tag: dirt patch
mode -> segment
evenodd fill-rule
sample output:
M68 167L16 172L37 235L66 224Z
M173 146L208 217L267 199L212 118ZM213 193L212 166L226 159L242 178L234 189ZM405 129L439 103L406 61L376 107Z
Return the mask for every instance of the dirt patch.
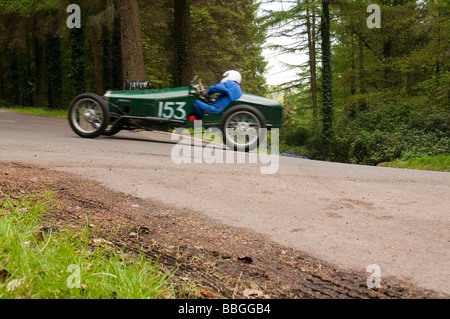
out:
M335 299L354 298L434 298L438 296L434 292L416 288L392 278L383 278L379 289L368 289L366 282L370 273L363 272L359 273L341 269L291 248L287 248L271 242L259 235L246 230L224 226L192 212L188 210L182 210L157 202L145 201L123 193L114 192L95 182L84 180L77 176L36 167L28 166L17 163L0 163L0 200L8 195L17 196L29 193L42 193L46 190L52 191L59 202L52 207L51 214L43 218L44 227L60 228L65 227L80 227L88 221L96 230L97 234L130 254L143 253L153 260L157 259L160 266L166 271L174 270L174 281L180 283L189 283L200 288L194 297L207 298L331 298Z

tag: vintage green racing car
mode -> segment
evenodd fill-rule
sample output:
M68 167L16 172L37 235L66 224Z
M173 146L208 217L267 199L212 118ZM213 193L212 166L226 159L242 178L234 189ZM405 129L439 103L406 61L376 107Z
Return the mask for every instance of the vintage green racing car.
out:
M74 132L83 138L94 138L102 135L111 136L122 130L133 130L140 129L149 130L170 131L176 128L193 128L194 122L188 120L189 112L195 99L207 100L204 94L205 90L201 79L195 76L191 81L189 86L163 89L151 89L149 82L128 81L124 91L108 91L102 96L91 93L84 93L75 97L70 104L68 110L68 117L69 123ZM248 151L254 149L262 138L262 133L273 128L281 128L283 106L274 100L247 93L243 93L240 98L232 102L219 114L206 113L202 119L202 127L207 128L215 127L221 130L224 144L233 149Z

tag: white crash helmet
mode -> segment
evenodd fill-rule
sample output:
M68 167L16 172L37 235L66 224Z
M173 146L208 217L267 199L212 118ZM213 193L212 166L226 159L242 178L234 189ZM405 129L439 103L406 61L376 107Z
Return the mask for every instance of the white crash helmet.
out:
M237 82L239 85L241 82L242 77L241 75L238 71L232 70L228 70L223 74L223 78L221 81L221 83L231 80Z

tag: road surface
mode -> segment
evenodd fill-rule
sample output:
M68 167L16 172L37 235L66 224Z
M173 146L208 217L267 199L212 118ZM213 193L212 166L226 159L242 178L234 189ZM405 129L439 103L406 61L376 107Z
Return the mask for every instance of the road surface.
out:
M183 145L171 140L170 134L159 132L121 132L113 137L101 137L94 139L83 139L74 134L65 119L26 115L0 109L0 161L24 163L75 174L101 182L111 189L127 193L145 199L156 200L182 208L188 208L224 224L263 234L270 240L302 251L346 269L365 271L369 265L376 265L380 272L382 285L383 276L392 276L443 294L450 294L450 173L408 170L345 164L281 157L277 166L274 174L262 174L262 169L270 166L260 158L255 162L246 156L244 163L219 162L208 164L205 157L198 157L190 163L174 163L174 149ZM193 156L205 154L205 147L195 147Z

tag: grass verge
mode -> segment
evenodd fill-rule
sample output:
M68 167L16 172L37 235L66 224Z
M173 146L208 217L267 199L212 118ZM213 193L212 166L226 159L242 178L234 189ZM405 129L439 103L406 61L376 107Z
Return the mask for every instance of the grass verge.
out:
M378 164L379 166L388 167L402 168L422 170L439 171L450 172L450 155L438 155L436 156L428 156L417 158L413 158L405 160L400 159L385 163Z
M67 110L65 109L53 109L34 107L22 107L18 106L14 107L10 107L0 106L1 109L5 109L21 113L37 115L44 116L48 116L62 118L67 118Z
M34 299L108 299L115 298L119 299L132 298L136 299L149 298L171 298L184 295L178 286L176 292L170 281L170 275L161 271L155 262L146 260L145 256L129 256L106 240L96 237L88 222L80 230L76 231L68 227L61 229L43 228L38 218L49 211L48 202L54 201L52 192L47 192L43 195L28 195L18 198L9 196L0 202L0 298L5 299L29 298Z

